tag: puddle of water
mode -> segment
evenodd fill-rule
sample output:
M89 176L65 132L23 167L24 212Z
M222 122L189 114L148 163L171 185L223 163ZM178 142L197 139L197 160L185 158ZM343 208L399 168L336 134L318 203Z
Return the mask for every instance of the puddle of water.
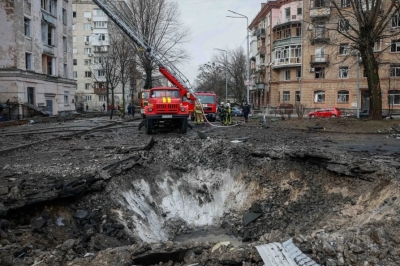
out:
M229 241L232 245L236 247L242 245L242 241L241 240L237 238L232 236L226 235L224 230L221 228L210 228L206 229L200 229L187 234L177 236L173 241L176 242L220 242Z

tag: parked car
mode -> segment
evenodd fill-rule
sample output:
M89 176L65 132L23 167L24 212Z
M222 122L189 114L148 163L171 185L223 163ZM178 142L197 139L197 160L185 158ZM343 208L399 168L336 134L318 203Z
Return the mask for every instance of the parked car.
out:
M327 118L331 117L332 118L341 116L341 113L340 109L333 107L331 108L329 108L319 109L315 111L310 112L308 115L309 118L316 118L314 117L321 118Z
M232 115L235 116L243 116L243 113L241 109L237 107L232 107Z
M362 118L369 118L369 109L364 109L366 110L362 110L359 114L359 117ZM388 111L382 111L382 118L385 118L389 116L389 115Z

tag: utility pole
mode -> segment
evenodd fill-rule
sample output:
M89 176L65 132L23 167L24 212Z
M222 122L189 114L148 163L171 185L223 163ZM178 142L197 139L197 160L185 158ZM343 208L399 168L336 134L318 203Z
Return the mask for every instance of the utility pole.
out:
M246 87L247 87L246 92L247 103L251 104L250 103L249 94L250 88L249 81L250 75L250 71L249 52L249 40L248 21L248 17L239 13L229 10L228 11L235 14L239 16L240 17L234 16L228 16L226 17L235 18L246 18L247 24L246 30L247 34L247 61L246 66L247 64Z
M359 101L359 95L360 83L360 79L359 75L360 67L359 65L360 61L360 54L358 50L357 52L356 58L357 68L357 74L356 72L357 84L356 88L357 90L357 118L360 118Z

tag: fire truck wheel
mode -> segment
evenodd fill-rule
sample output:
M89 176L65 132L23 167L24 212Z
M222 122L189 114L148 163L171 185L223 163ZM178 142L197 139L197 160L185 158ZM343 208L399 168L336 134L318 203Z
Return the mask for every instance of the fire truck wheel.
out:
M152 129L153 125L152 120L146 119L146 134L150 134L152 133Z
M180 127L180 133L183 134L187 132L188 123L187 119L182 119Z

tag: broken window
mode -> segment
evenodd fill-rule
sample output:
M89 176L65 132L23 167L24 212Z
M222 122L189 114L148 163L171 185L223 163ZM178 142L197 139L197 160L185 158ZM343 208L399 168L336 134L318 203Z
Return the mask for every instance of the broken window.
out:
M56 14L57 4L56 0L41 0L41 9L44 10L54 16L58 15Z
M348 43L343 43L345 44L340 44L339 49L339 55L348 55L350 50L350 47Z
M300 102L301 100L301 98L300 91L296 91L295 94L295 100L296 102Z
M337 102L340 103L348 103L349 101L349 91L345 90L340 90L339 92L338 90L338 95Z
M349 20L345 19L339 19L338 24L338 31L348 31L349 29Z
M315 91L314 94L314 102L317 103L325 102L325 92L323 91Z
M345 67L339 67L339 79L344 79L349 77L348 75L349 69L346 65Z
M324 79L325 75L324 74L325 68L323 67L315 67L315 78L318 79L318 78L320 79Z

